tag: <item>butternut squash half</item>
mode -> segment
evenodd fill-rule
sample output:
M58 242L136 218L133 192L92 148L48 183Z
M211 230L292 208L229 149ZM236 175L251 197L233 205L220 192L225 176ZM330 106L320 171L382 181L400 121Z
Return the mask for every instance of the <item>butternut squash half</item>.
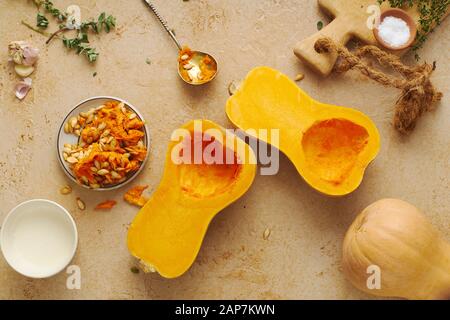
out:
M158 187L144 207L137 214L128 231L128 248L132 255L139 259L144 267L144 271L156 271L165 278L175 278L186 272L195 260L210 222L217 213L239 198L248 190L254 179L256 171L256 159L252 149L242 140L210 120L193 120L174 132L167 153L163 177Z
M277 147L292 161L300 174L308 184L317 190L327 195L338 196L347 194L355 190L361 183L365 169L376 156L380 147L380 140L378 130L372 121L364 114L354 109L321 103L311 98L292 81L288 77L277 71L267 67L258 67L251 71L235 94L228 99L226 106L227 116L234 125L251 135ZM279 129L279 145L267 135L257 136L261 129Z

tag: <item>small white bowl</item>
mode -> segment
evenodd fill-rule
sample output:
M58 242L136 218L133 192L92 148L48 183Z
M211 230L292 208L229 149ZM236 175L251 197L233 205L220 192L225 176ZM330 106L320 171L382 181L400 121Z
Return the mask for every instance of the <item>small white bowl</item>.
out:
M11 267L22 275L33 278L48 278L64 270L73 258L76 251L78 240L77 228L75 223L69 212L60 205L53 201L42 199L35 199L21 203L9 212L3 223L0 233L0 248L6 260Z
M68 134L64 132L64 125L72 116L77 116L82 112L86 112L92 108L95 108L109 101L114 101L123 102L126 107L136 113L138 119L146 123L141 113L135 107L125 100L116 97L108 96L98 96L89 98L78 103L67 115L64 119L59 129L57 140L57 148L58 158L64 172L72 181L85 188L97 191L104 191L113 190L121 187L132 181L143 169L148 159L150 147L149 131L146 124L143 128L144 134L143 140L147 150L147 155L137 171L129 174L124 181L118 183L110 186L93 189L85 185L78 182L69 165L64 159L63 155L64 143L74 144L78 144L78 137L72 134Z

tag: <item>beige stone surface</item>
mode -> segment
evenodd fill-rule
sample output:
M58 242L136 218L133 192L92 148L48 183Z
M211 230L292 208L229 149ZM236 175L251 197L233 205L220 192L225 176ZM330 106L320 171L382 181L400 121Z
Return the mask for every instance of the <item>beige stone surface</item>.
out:
M58 202L70 210L79 228L79 247L73 263L81 267L82 290L67 290L65 272L49 279L33 280L16 274L0 256L0 299L140 299L205 298L366 299L371 297L356 290L345 280L340 270L341 243L346 230L359 211L372 202L384 197L397 197L412 203L424 211L436 227L450 240L449 160L450 150L449 118L449 47L448 18L431 37L420 54L428 61L437 60L437 68L432 81L446 95L436 110L423 116L413 134L406 138L399 137L390 124L398 91L380 86L355 73L321 79L303 66L293 54L292 48L295 43L316 31L317 20L326 18L319 12L315 1L299 0L228 0L154 1L183 43L213 54L219 62L220 74L210 85L195 88L185 84L178 78L175 65L177 54L174 44L141 1L78 0L85 18L107 11L118 18L118 29L108 35L90 37L101 54L96 65L91 65L71 52L66 52L59 40L45 46L45 38L20 25L22 19L34 24L36 10L30 1L0 0L0 180L0 221L19 202L33 198L47 198ZM224 112L228 82L243 78L250 69L260 65L272 66L292 77L301 71L306 78L298 84L312 96L324 102L354 107L368 114L375 122L381 133L381 152L367 170L362 185L348 197L332 198L319 194L306 185L287 158L282 155L279 173L273 176L257 176L252 187L246 195L219 214L212 222L196 262L184 276L173 280L164 279L156 274L134 274L129 269L137 263L129 254L126 247L127 224L131 222L138 209L120 201L124 190L105 193L96 193L73 186L74 192L68 196L59 195L58 189L69 182L56 161L56 133L65 114L80 100L97 95L114 95L127 100L139 108L147 119L151 134L151 157L145 169L135 182L156 187L162 174L167 143L172 130L194 117L211 119L226 127L232 127ZM33 78L33 90L21 103L12 94L17 78L7 61L6 45L13 40L29 40L43 51ZM120 204L110 212L95 212L92 207L104 199L116 199ZM75 199L79 195L88 205L87 211L78 211ZM54 0L56 7L64 8L74 1ZM262 239L265 228L272 230L268 240ZM152 65L145 64L148 57Z

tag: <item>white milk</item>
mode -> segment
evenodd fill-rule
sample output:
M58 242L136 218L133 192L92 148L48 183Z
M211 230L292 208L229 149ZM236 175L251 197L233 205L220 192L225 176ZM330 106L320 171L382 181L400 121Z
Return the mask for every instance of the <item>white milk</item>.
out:
M2 249L10 265L14 267L17 271L23 274L34 277L45 277L61 271L71 260L76 246L76 229L74 233L74 225L69 216L64 213L63 209L50 202L44 202L21 207L19 206L15 212L10 216L5 224L2 236Z

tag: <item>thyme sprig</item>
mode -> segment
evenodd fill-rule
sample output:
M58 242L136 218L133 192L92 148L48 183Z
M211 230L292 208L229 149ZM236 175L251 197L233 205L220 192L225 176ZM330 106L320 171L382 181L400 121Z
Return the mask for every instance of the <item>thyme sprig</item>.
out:
M106 16L106 12L102 12L96 21L92 19L91 21L85 22L82 23L80 28L82 32L86 32L90 29L97 34L101 32L104 29L107 33L111 32L109 31L114 28L116 24L116 20L114 16L110 15Z
M37 8L43 7L43 8L60 22L63 22L65 19L66 21L67 16L65 13L54 7L53 3L51 1L47 0L34 0L35 4L39 7Z
M62 35L62 40L63 44L66 48L74 50L80 55L85 55L89 62L93 62L97 60L99 54L94 47L91 47L89 42L88 33L91 32L98 34L104 30L105 32L109 33L116 25L116 19L113 15L108 15L104 12L102 12L97 19L93 19L83 22L77 27L75 27L77 31L77 36L74 38L68 38ZM69 26L65 22L68 18L66 13L56 8L50 0L33 0L39 10L42 8L48 13L55 17L60 24L59 29L50 35L46 42L47 44L56 37L61 39L60 34L61 34L74 28ZM45 15L38 11L37 16L37 26L42 29L46 29L49 23Z
M401 8L402 7L411 7L416 5L420 15L419 20L420 27L417 33L416 39L414 44L412 48L415 53L415 58L418 59L420 58L417 52L420 48L422 48L427 39L427 34L434 31L434 28L440 24L442 18L446 13L450 4L450 0L377 0L380 5L385 2L388 1L391 7Z
M81 55L85 55L89 61L89 62L93 62L97 60L99 53L95 51L97 50L94 48L89 46L89 43L88 38L86 33L79 32L77 37L72 39L67 38L63 36L63 42L64 46L70 49L75 49L78 54Z

